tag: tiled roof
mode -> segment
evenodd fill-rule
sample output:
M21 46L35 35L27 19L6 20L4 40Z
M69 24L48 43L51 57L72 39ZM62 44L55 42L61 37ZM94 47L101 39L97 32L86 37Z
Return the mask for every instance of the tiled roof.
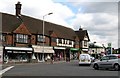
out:
M75 31L75 32L78 36L80 40L80 41L84 40L84 37L87 36L88 37L88 41L90 41L89 36L87 30L84 30L80 29L79 31Z
M74 36L77 36L73 29L65 27L66 26L63 26L55 24L49 22L45 22L45 35L48 35L49 37L50 33L48 32L52 31L60 38L62 38L74 40ZM21 25L21 21L14 15L7 14L5 13L0 13L1 14L2 14L2 31L5 32L12 32ZM38 19L33 18L28 16L22 15L21 17L23 20L23 22L29 31L33 34L42 34L42 30L44 28L42 27L43 25L43 21Z

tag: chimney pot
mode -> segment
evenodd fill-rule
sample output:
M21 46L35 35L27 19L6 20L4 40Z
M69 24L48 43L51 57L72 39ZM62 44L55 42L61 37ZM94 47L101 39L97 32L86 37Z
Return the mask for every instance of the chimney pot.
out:
M17 4L15 4L16 8L15 7L16 11L16 16L20 16L21 14L21 8L22 4L20 4L19 0Z

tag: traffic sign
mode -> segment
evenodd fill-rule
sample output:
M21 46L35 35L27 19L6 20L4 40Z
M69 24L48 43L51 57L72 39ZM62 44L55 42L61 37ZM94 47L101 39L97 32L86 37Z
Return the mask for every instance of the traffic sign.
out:
M111 47L111 43L108 43L108 47Z

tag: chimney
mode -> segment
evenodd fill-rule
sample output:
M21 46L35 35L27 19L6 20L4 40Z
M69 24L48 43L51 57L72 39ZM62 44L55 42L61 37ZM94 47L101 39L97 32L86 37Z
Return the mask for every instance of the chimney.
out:
M18 0L18 3L14 5L16 6L15 10L16 8L16 16L21 16L21 6L22 6Z
M83 30L81 26L80 26L79 30L81 30L79 31Z

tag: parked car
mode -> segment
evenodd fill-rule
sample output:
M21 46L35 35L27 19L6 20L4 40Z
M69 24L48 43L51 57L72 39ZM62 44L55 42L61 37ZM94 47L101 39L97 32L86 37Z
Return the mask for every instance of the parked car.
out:
M90 55L88 54L80 54L79 59L79 66L82 65L90 65L91 64L91 60L92 60Z
M101 58L101 59L92 63L93 68L97 70L101 68L109 69L113 68L112 69L119 71L117 70L120 70L120 54L112 54L104 56Z

